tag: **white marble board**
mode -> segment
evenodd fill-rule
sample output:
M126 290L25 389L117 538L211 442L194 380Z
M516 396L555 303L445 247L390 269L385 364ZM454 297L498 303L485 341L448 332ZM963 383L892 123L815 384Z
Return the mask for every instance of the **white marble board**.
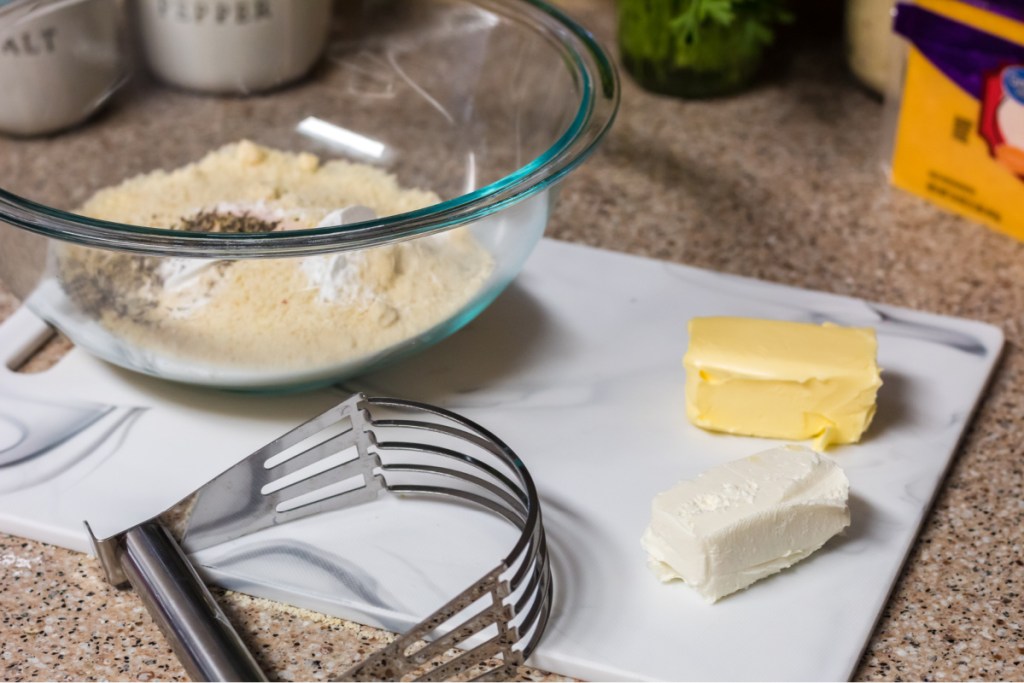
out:
M553 617L533 665L588 679L731 680L836 680L850 677L998 359L1004 339L998 329L981 323L903 310L544 239L513 286L466 329L409 361L341 387L299 395L253 396L198 389L140 377L73 351L48 372L29 376L0 369L0 530L82 551L89 548L81 521L88 518L100 536L118 531L164 509L252 450L356 390L433 402L463 414L498 434L523 458L539 487L557 585ZM705 604L683 584L662 585L648 572L639 542L653 494L713 466L775 444L768 441L707 433L688 424L684 415L681 358L687 343L686 322L699 315L736 315L874 326L879 333L879 359L884 371L877 416L863 443L829 451L851 478L853 526L808 560L714 605ZM390 499L287 526L196 557L209 577L229 587L393 629L406 627L478 578L508 552L516 533L497 519L449 504ZM9 363L47 333L44 325L23 310L0 326L0 359Z

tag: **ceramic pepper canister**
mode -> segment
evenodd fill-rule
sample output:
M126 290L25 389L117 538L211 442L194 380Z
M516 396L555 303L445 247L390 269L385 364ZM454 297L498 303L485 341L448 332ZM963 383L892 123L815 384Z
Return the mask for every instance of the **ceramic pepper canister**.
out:
M141 0L137 0L136 11L143 52L150 69L164 82L189 90L221 94L251 94L286 85L306 75L323 54L330 32L332 0Z

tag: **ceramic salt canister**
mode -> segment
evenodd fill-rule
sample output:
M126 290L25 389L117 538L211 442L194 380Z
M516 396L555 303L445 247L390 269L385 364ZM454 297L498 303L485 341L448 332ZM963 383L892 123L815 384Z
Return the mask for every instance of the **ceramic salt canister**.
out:
M138 0L136 8L142 47L150 68L159 78L172 85L196 91L226 94L249 94L285 85L307 74L323 53L330 29L331 0Z
M0 133L19 136L27 136L53 133L80 123L100 107L116 89L125 74L121 36L122 16L119 0L55 0L31 2L27 0L0 1Z

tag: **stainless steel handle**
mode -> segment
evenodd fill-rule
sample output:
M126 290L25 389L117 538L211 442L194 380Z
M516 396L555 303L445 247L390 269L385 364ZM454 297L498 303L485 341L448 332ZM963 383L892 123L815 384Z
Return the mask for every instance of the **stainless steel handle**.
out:
M131 528L122 535L119 553L120 564L125 576L142 599L152 617L166 637L191 678L198 681L267 681L265 675L170 533L159 523L150 521Z

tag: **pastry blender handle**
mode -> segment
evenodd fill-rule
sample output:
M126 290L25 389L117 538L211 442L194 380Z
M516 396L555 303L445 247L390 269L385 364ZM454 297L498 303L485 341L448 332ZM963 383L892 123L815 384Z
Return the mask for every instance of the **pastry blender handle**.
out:
M109 581L116 586L130 584L141 597L151 616L165 636L192 680L201 681L263 681L267 678L186 556L167 529L157 521L150 520L107 539L97 540L89 530L95 552L103 566Z

